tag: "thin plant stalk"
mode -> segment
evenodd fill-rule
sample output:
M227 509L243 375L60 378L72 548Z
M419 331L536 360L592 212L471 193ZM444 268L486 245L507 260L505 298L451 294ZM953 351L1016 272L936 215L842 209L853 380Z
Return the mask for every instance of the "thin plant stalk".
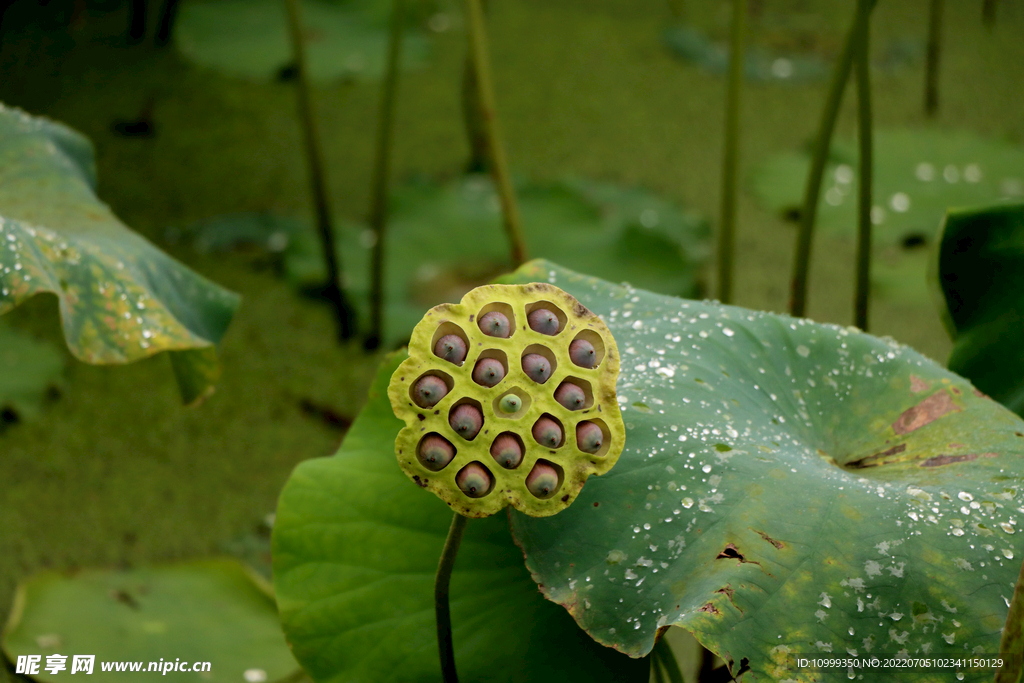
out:
M722 303L732 303L734 241L736 216L736 194L738 167L741 90L745 57L745 20L747 12L747 0L733 0L730 57L726 104L726 120L723 167L721 221L718 244L718 272L719 298Z
M1021 679L1024 651L1024 563L1022 565L1009 606L1009 611L1002 632L999 649L999 653L1004 659L1004 665L995 672L994 683L1017 683Z
M486 32L482 5L480 0L466 0L469 41L479 99L479 109L487 141L490 168L502 207L504 225L510 243L511 261L516 268L527 260L525 245L522 234L521 218L510 176L504 149L501 143L488 54Z
M449 591L451 575L468 518L455 512L445 543L439 563L435 583L435 606L437 633L443 683L458 683L453 645L449 599Z
M857 115L859 148L858 227L857 265L854 311L855 325L862 330L868 331L868 320L872 231L871 213L872 208L873 141L869 51L870 21L864 21L861 25L861 31L856 52L855 63L858 109ZM859 5L866 4L872 0L858 0Z
M364 346L368 349L377 349L383 338L385 248L391 152L394 134L394 119L406 0L394 0L391 21L386 74L383 86L377 132L376 153L371 189L371 205L369 215L369 224L375 239L371 259L370 307L371 314L370 327Z
M791 289L790 312L792 316L803 317L806 309L807 287L813 232L822 181L837 116L852 66L857 38L861 31L861 23L867 21L867 13L862 11L862 0L858 0L857 8L842 51L833 72L813 152L811 166L808 176L800 219Z
M674 654L665 636L657 640L654 646L653 653L660 668L664 673L667 678L667 683L685 683L684 679Z
M285 0L288 16L291 39L297 70L297 93L300 117L303 128L309 174L316 215L316 223L324 254L327 277L324 293L332 305L340 339L347 340L355 334L354 313L347 300L341 283L342 279L341 267L337 259L332 219L327 195L324 157L316 124L302 30L303 24L299 0Z
M930 0L929 22L927 45L925 91L924 106L927 117L934 117L938 108L938 77L941 49L942 15L943 17L944 0Z
M995 25L996 20L997 0L983 0L982 8L983 16L983 22L986 27L990 29Z
M654 683L666 683L664 672L660 659L655 651L652 651L650 655L650 669L654 679Z

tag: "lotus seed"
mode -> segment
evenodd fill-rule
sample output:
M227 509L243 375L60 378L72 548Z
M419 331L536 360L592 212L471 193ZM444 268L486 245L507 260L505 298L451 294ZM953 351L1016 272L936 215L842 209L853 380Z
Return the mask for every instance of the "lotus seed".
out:
M473 370L472 377L475 382L486 387L492 387L498 384L505 376L505 369L501 362L492 358L483 358L478 360Z
M536 382L542 384L547 381L551 374L551 365L547 358L539 354L533 353L525 355L522 359L522 367L527 376Z
M498 311L492 311L480 317L478 324L482 332L489 336L503 338L508 338L511 333L511 327L508 318L502 313Z
M588 341L584 339L576 339L569 345L569 355L572 362L576 365L583 368L591 368L595 367L597 358L594 346Z
M586 397L582 388L577 385L570 382L563 382L556 390L554 394L555 400L564 407L570 410L579 410L583 408L586 402Z
M492 481L490 473L483 467L479 464L474 462L469 464L456 475L456 483L463 493L472 498L477 498L485 496L490 490Z
M601 448L603 444L603 433L598 425L592 422L584 421L578 424L576 428L577 445L581 451L593 454L598 452Z
M522 404L521 398L514 394L509 394L501 398L499 403L499 407L502 412L511 414L517 412L520 408Z
M555 448L561 445L563 436L562 430L558 423L552 419L547 417L541 417L534 425L532 429L532 433L537 442L544 446L551 448Z
M453 445L441 436L433 434L424 438L420 444L418 454L420 462L428 469L434 471L438 471L444 468L453 458L455 454L455 449Z
M552 466L542 462L537 462L532 470L526 478L526 485L529 491L538 498L547 498L554 494L558 488L558 473Z
M555 314L549 310L541 308L533 311L528 315L528 323L531 329L539 333L551 336L557 334L559 327L559 321Z
M413 399L416 404L423 408L430 408L439 402L448 392L448 388L444 381L437 376L429 375L423 377L417 381L413 393Z
M492 457L503 467L507 469L514 469L522 462L523 452L519 442L513 435L505 433L498 436L493 443L490 450Z
M483 417L479 408L471 404L462 404L454 409L450 414L449 423L453 430L467 440L473 440L482 427L483 423Z
M441 337L437 342L434 348L435 355L443 359L453 363L459 365L465 360L467 353L466 343L460 336L453 334L449 334Z

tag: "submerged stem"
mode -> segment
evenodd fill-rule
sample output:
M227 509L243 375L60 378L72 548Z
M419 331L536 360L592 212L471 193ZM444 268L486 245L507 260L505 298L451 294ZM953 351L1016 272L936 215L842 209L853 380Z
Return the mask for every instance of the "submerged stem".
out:
M858 137L859 143L858 236L856 286L854 309L855 325L862 330L868 331L868 319L872 230L871 220L873 171L872 112L870 88L870 74L869 45L870 23L865 19L858 41L855 64L858 106ZM858 0L858 6L869 4L873 0ZM861 11L870 12L870 6Z
M811 167L808 176L800 219L794 264L790 305L790 315L801 317L805 315L806 303L806 293L813 233L822 179L829 152L831 140L843 95L850 74L857 38L861 30L860 23L867 20L867 14L863 12L859 2L841 54L835 65L813 152Z
M927 42L925 97L924 107L927 116L932 117L936 114L938 106L938 74L941 51L941 35L944 0L930 0L928 37Z
M449 598L449 588L452 571L468 518L455 512L444 546L435 579L435 606L437 633L442 675L444 683L457 683L458 679L456 671L451 625Z
M317 128L311 94L302 28L302 15L298 0L285 0L287 11L292 45L297 69L297 91L300 114L304 134L311 187L315 207L317 228L321 240L327 273L327 280L324 293L333 306L340 339L346 340L354 334L354 313L349 305L341 284L341 268L337 258L331 214L327 195L324 158Z
M504 224L510 244L512 262L516 268L526 261L526 250L522 234L520 214L510 176L504 150L500 140L495 101L487 49L487 42L483 11L480 0L466 0L469 40L481 116L489 154L489 165L502 207Z
M383 86L377 135L375 161L372 179L369 223L375 238L371 261L370 307L371 311L370 329L364 344L367 349L375 349L380 345L383 335L385 244L391 151L393 143L394 115L402 44L405 0L394 0L389 41L387 68Z
M739 118L742 78L745 59L744 35L748 0L733 0L730 57L726 107L726 122L723 167L721 221L718 244L718 270L719 300L727 305L732 299L734 241L736 210L736 192L738 165L739 135Z

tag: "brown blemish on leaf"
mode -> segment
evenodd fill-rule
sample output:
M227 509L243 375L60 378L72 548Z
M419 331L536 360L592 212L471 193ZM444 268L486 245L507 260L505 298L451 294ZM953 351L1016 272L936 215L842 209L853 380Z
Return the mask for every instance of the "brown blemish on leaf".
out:
M781 549L785 547L784 543L775 539L774 539L764 532L759 530L753 529L762 539L768 542L778 549Z
M702 606L698 611L702 612L706 612L715 616L719 616L720 612L713 604L709 602Z
M906 444L899 444L884 451L865 456L849 462L843 466L849 469L861 469L870 467L874 467L885 464L885 458L903 453L906 449Z
M984 453L981 454L947 455L943 454L929 458L921 463L921 467L934 467L963 462L972 461L980 457L992 458L997 457L997 453Z
M919 429L952 412L958 412L962 409L954 403L950 395L945 390L940 390L904 412L892 425L895 432L902 435Z
M919 393L926 390L931 386L928 382L914 375L910 375L910 389L912 393Z

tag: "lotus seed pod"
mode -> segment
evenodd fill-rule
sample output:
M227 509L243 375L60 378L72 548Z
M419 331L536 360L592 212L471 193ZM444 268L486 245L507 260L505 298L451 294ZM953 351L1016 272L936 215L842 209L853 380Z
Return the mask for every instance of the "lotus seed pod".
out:
M582 368L595 368L597 359L596 351L593 345L588 341L584 339L576 339L569 345L569 352L570 360L576 365Z
M522 401L519 396L512 394L508 394L499 401L499 408L503 413L512 414L518 411L522 405Z
M559 327L559 321L556 315L549 310L541 308L531 312L528 317L528 323L531 329L539 333L551 336L557 334Z
M501 434L495 440L490 448L490 452L493 458L503 467L507 469L514 469L522 462L523 451L518 440L510 434Z
M484 497L490 491L492 480L490 474L484 467L479 464L474 462L469 464L456 475L456 482L459 488L468 496L474 498Z
M558 472L550 465L540 461L536 463L526 479L526 485L529 491L538 498L547 498L556 492L558 487Z
M557 402L569 410L579 410L583 408L586 401L584 390L577 385L570 382L563 382L554 393L554 397Z
M532 433L536 441L543 446L550 448L556 448L561 445L563 437L563 433L561 428L557 422L548 417L541 417L534 425L532 429Z
M522 367L525 373L534 381L541 384L547 381L551 374L551 365L548 359L541 355L536 353L532 353L525 355L522 359Z
M581 451L592 454L596 453L601 449L604 439L603 433L598 425L592 422L584 421L578 424L576 428L577 445Z
M508 338L511 333L511 327L508 318L502 313L498 311L491 311L480 317L478 324L482 332L488 336L502 338Z
M505 369L501 362L493 358L483 358L477 361L473 371L472 378L476 383L486 387L492 387L498 384L505 376Z
M457 365L461 365L465 359L467 354L467 349L465 341L457 335L453 334L441 336L434 348L435 355L441 358Z
M433 434L424 438L419 447L418 454L420 460L426 468L432 471L438 471L444 468L454 457L456 451L453 445L448 441L439 435Z
M448 388L444 381L437 376L429 375L423 377L416 383L413 394L413 399L416 404L423 408L428 408L432 407L440 401L448 392Z
M454 431L467 440L471 440L476 437L483 424L483 416L479 408L471 404L462 404L454 409L450 414L449 421L451 427Z
M620 360L616 343L604 321L580 302L545 279L562 277L556 267L543 263L525 265L514 278L535 278L523 285L486 285L468 292L459 303L442 304L431 309L411 333L407 357L398 363L387 390L391 403L403 425L394 443L399 466L418 487L436 494L455 512L470 517L485 517L510 506L530 516L552 516L574 502L590 476L606 474L621 456L626 436L616 392ZM465 356L458 342L447 337L452 334L465 344Z

